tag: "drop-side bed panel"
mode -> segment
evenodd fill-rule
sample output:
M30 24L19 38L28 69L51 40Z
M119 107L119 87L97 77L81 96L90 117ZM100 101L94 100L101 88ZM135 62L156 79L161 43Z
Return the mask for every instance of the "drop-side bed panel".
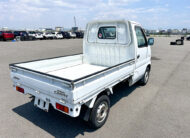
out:
M19 67L25 68L36 71L40 72L45 73L52 71L61 69L66 68L73 66L79 65L83 63L83 55L81 54L77 54L79 55L74 55L68 56L58 57L47 59L38 60L30 61L22 63L19 63L13 64Z

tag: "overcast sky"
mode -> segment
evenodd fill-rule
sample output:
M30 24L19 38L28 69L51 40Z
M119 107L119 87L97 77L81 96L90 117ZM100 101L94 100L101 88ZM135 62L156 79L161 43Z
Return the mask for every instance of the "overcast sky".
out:
M190 28L190 0L0 0L0 27L19 28L31 28L48 27L63 26L67 28L74 26L73 16L75 16L77 21L77 25L81 28L85 28L85 26L88 21L100 19L122 19L133 20L138 22L142 24L145 28L152 29L158 29L175 28L182 29L183 27Z

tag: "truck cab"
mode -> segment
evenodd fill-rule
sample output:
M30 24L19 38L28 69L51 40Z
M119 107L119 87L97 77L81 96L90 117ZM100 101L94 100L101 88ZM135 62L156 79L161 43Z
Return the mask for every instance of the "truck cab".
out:
M149 44L153 45L154 41L151 37L148 41L147 39L144 31L140 24L133 21L104 21L106 22L98 21L94 22L92 22L87 25L87 33L84 40L84 44L83 49L85 58L89 63L110 67L130 60L135 59L134 73L132 81L130 85L131 85L138 81L144 74L146 67L151 65L151 49Z

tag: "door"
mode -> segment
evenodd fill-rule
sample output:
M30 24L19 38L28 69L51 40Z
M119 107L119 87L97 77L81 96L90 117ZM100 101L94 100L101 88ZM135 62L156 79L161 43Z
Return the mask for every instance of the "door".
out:
M137 78L139 79L144 75L148 60L148 43L146 37L142 28L138 26L135 26L136 40L136 57L137 55L136 59L137 57L136 64L136 70L137 72L135 73L139 74L136 76L138 76Z

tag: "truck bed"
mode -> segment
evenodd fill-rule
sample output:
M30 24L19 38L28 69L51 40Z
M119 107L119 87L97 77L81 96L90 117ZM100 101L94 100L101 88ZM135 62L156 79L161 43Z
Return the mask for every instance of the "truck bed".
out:
M99 66L95 65L85 64L81 64L74 66L60 69L56 69L45 73L52 75L60 77L71 80L75 80L83 77L94 73L102 70L106 68L106 67Z
M100 72L108 68L108 67L101 66L97 65L94 65L86 63L83 62L83 58L81 54L77 55L63 57L59 57L48 59L39 60L26 62L21 63L11 64L10 66L18 67L23 69L26 70L42 74L47 75L65 80L70 81L68 82L73 82L80 79L98 72Z
M10 64L11 74L11 78L13 81L13 85L14 87L18 86L24 89L25 94L29 94L39 98L45 101L49 99L54 108L56 108L55 105L56 102L64 102L65 105L73 109L78 109L81 107L80 105L89 100L100 92L108 88L110 88L121 81L133 75L134 66L136 60L132 59L117 65L109 67L85 63L83 60L83 55L72 55L74 56L58 57L49 59L45 59L14 64ZM79 112L70 112L69 115L75 117L79 115Z

